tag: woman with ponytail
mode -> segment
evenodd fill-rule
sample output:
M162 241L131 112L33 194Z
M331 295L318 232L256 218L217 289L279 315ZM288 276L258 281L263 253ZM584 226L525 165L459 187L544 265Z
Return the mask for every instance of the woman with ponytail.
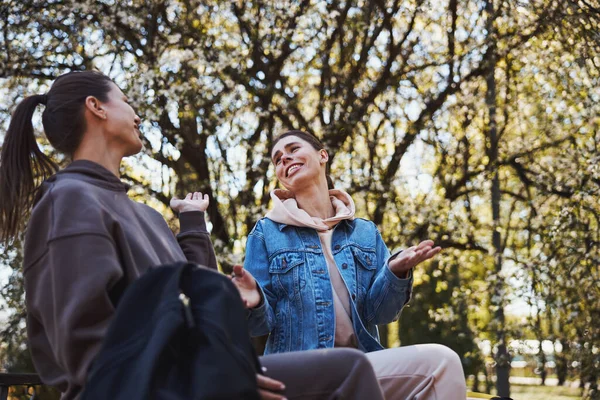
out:
M119 88L107 77L99 72L70 72L56 79L48 93L25 98L16 108L5 136L0 157L0 205L1 239L6 245L18 234L28 219L25 238L23 271L26 291L28 340L34 365L44 383L58 387L66 400L76 399L81 395L89 368L98 352L119 299L127 287L148 268L187 260L216 269L216 259L203 217L210 201L200 193L191 193L183 200L173 199L170 206L179 214L181 229L176 239L161 215L153 209L127 198L127 186L119 180L121 159L137 153L143 148L139 128L140 120ZM280 355L261 358L271 377L256 376L262 398L280 400L285 396L310 399L347 398L381 399L381 392L369 363L359 351L317 352L295 356ZM45 134L52 147L70 157L71 163L61 171L37 146L31 118L39 105L43 106L42 121Z
M67 73L56 80L47 94L26 97L16 108L5 136L0 159L0 214L2 242L7 244L19 233L31 212L25 237L23 271L26 291L28 339L33 362L44 382L59 387L65 399L75 398L84 384L87 370L99 348L117 301L128 285L149 267L187 259L217 269L216 260L204 220L208 199L198 193L188 195L185 200L173 199L172 206L180 215L181 232L176 239L160 214L148 206L130 200L127 195L128 187L119 180L121 158L138 153L143 148L139 128L140 120L119 88L104 74L89 71ZM45 134L52 147L71 159L70 165L60 171L55 163L41 151L37 144L32 123L32 115L39 106L43 106L42 121Z

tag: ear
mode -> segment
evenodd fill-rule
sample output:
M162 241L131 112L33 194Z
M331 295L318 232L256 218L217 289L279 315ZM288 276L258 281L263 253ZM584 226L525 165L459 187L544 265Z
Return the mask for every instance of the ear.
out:
M96 97L92 96L88 96L85 100L85 104L86 110L90 112L94 116L102 120L106 120L107 116L106 111L103 109L102 104Z
M325 149L321 149L320 152L320 163L323 164L328 162L329 158L327 151Z

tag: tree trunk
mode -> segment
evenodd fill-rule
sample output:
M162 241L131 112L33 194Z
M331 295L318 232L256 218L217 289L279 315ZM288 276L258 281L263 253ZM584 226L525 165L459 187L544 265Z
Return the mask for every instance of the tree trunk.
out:
M473 383L471 389L472 391L477 392L479 391L479 375L478 377L479 372L477 369L474 374L474 378Z
M502 263L502 245L500 229L500 205L501 197L498 167L498 144L496 115L497 109L497 96L496 91L495 68L497 63L496 44L496 37L494 23L495 16L493 0L487 0L485 4L487 19L486 23L488 48L486 54L488 66L486 77L486 103L488 110L488 150L489 164L493 172L491 187L491 201L493 224L492 240L494 259L494 279L491 283L492 304L496 310L494 314L494 329L496 330L497 352L495 356L496 366L496 387L498 396L509 397L510 393L509 377L510 371L510 357L507 350L505 327L505 318L503 306L504 294L504 283L501 275Z
M541 317L541 313L538 307L536 314L535 327L536 336L538 341L538 367L540 371L541 385L544 387L547 376L546 365L547 359L545 354L543 350L543 345L544 336L542 328ZM534 274L534 286L536 282Z
M559 338L558 340L562 348L560 354L556 350L556 345L555 348L555 353L556 371L558 382L557 386L563 386L566 381L568 372L567 359L565 355L567 350L566 346L568 345L566 341Z
M547 376L547 372L545 368L546 362L547 360L542 348L542 339L541 337L537 340L539 340L539 356L538 360L539 364L541 381L541 385L544 387Z
M388 333L389 333L387 324L383 324L385 325L380 325L378 326L380 337L380 341L382 345L385 349L389 347Z

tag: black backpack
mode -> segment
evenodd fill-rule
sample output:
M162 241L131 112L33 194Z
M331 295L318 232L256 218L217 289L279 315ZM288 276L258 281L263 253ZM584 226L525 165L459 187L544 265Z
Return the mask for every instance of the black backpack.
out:
M101 350L91 367L81 400L110 400L241 399L259 399L255 375L261 368L249 336L243 304L235 286L223 274L192 264L181 263L151 269L131 285L120 300Z

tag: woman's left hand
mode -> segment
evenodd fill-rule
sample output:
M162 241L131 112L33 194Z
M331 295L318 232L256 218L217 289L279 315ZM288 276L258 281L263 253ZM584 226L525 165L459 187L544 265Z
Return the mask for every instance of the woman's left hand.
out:
M204 211L208 208L209 202L209 198L208 194L202 194L202 192L195 192L191 193L188 193L184 199L180 199L176 197L173 197L170 202L170 205L173 210L180 213L191 211Z
M441 251L441 247L433 247L435 243L431 240L426 240L415 246L413 246L403 251L395 258L389 262L389 268L394 274L400 278L406 278L408 271L416 266L420 263L433 257Z
M254 308L260 305L262 300L261 294L258 288L258 285L254 277L240 265L233 265L233 272L229 277L236 286L239 292L245 307L248 308Z

